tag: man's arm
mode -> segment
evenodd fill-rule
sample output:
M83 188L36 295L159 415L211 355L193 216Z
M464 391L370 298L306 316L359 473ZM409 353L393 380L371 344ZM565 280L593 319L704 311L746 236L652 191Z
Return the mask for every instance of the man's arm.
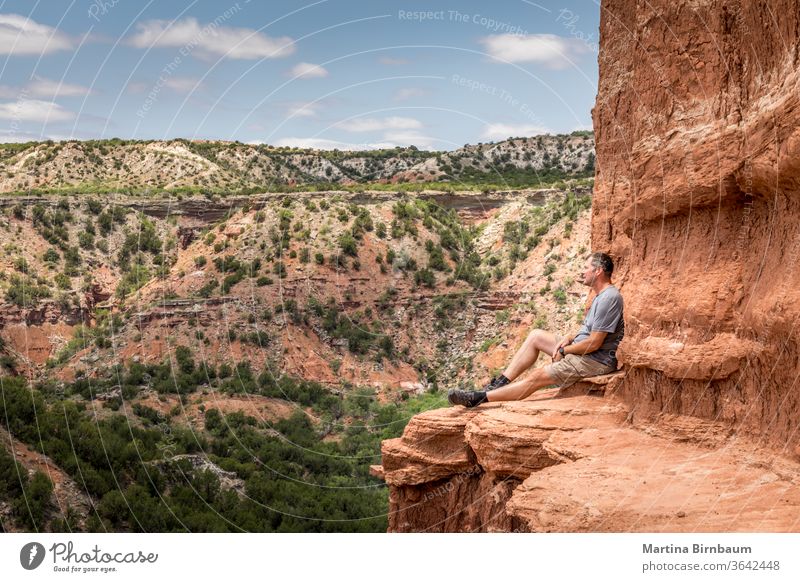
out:
M564 347L565 354L572 353L572 354L581 355L587 354L597 350L602 346L606 336L608 335L608 332L596 331L592 331L589 337L582 341L575 344L570 343Z

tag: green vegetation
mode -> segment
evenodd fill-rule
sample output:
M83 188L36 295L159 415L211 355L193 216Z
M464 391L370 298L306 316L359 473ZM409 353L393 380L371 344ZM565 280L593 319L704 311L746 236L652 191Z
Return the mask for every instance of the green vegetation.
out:
M182 532L273 531L282 532L385 531L388 499L386 485L369 474L369 465L380 462L380 440L399 436L412 414L445 405L442 395L429 394L397 403L380 404L371 389L350 389L346 395L334 393L313 382L274 376L267 370L256 376L245 363L217 371L195 362L187 348L178 347L172 364L119 366L99 378L80 378L66 386L66 400L47 383L30 388L20 377L0 377L4 397L0 401L0 420L15 437L46 454L99 502L87 522L88 531ZM205 411L204 430L189 429L178 408L170 415L136 403L132 408L138 422L114 413L97 418L85 401L118 385L125 399L133 398L144 385L155 386L159 392L184 382L191 393L211 381L220 390L282 398L298 405L295 414L272 423L236 412L225 415L212 406ZM43 510L51 500L49 482L36 475L28 482L9 456L0 448L0 494L18 509L23 488L28 493L32 519L28 521L23 511L15 510L13 518L21 528L43 530ZM223 485L215 474L179 456L200 454L244 483L244 497ZM309 406L321 421L315 423L301 409ZM64 529L63 522L52 522L50 530ZM336 440L322 440L333 433Z
M38 282L33 278L26 275L20 276L15 274L10 277L10 284L6 291L6 300L15 305L25 308L31 308L36 307L41 299L50 297L51 293L49 287Z
M12 516L19 527L27 531L44 531L44 513L52 504L51 498L53 489L53 484L45 474L37 470L31 478L22 464L18 462L6 451L4 447L0 447L0 498L9 502L12 510ZM5 531L0 521L0 532Z
M119 282L116 291L118 297L123 298L135 292L146 284L151 279L151 273L147 268L139 264L132 265Z

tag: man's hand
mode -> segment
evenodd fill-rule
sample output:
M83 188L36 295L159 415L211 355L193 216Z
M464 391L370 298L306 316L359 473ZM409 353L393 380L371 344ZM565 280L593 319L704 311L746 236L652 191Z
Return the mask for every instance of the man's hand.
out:
M572 343L575 337L575 334L569 335L563 338L560 343L556 347L554 352L552 355L553 360L557 361L563 358L559 353L559 349Z

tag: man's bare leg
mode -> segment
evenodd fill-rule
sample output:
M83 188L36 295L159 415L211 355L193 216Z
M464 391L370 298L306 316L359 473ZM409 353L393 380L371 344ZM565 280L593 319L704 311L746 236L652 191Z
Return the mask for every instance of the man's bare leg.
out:
M491 402L515 400L521 400L528 397L540 388L557 383L542 367L532 371L528 378L501 386L492 386L491 384L481 391L468 391L452 389L448 391L448 401L452 404L473 407L485 402ZM540 329L536 329L531 332L515 355L503 375L507 379L512 380L517 377L537 360L538 356L541 351L551 355L560 341L558 337L551 333Z
M503 373L505 377L512 381L537 361L540 351L545 352L548 356L552 355L559 341L558 337L552 333L539 329L534 329L527 337L523 344L513 357L511 362Z
M547 373L544 368L537 368L526 379L517 381L486 393L486 398L489 402L522 400L533 394L537 390L546 386L556 384L556 380Z

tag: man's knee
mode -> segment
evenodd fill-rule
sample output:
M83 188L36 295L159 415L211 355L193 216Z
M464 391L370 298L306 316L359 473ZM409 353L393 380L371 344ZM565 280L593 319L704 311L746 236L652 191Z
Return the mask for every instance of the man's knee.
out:
M553 349L554 335L545 330L537 328L531 331L526 341L529 346L533 346L542 351L546 351L548 352Z
M529 343L538 343L541 338L544 337L545 332L541 329L537 328L531 331L528 336L527 339Z

